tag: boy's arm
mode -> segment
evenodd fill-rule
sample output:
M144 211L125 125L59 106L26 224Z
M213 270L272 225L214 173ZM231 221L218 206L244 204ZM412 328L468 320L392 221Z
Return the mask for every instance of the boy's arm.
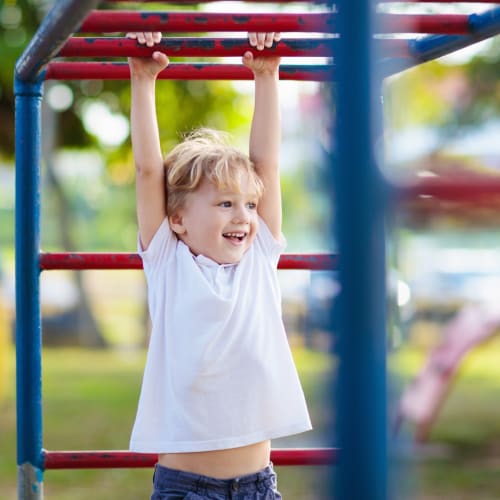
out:
M143 250L147 248L158 228L166 216L166 200L163 161L156 113L155 92L156 78L159 72L168 65L168 59L166 55L159 52L154 52L151 58L129 58L131 89L131 135L133 152L136 170L136 182L137 212L140 238ZM129 33L128 37L151 46L161 40L161 33Z
M253 71L255 82L255 97L254 112L250 136L249 155L264 185L264 191L263 196L258 205L258 213L266 223L276 239L281 236L282 214L279 163L281 140L281 117L279 99L279 57L253 57L251 52L246 52L243 58L243 63ZM250 44L261 50L272 45L274 41L281 39L278 33L249 33Z

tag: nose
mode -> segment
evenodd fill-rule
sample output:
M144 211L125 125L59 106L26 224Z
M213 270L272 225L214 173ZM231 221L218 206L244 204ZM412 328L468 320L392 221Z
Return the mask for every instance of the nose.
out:
M247 223L249 219L247 209L243 206L235 206L235 210L233 214L232 222L236 224L239 223Z

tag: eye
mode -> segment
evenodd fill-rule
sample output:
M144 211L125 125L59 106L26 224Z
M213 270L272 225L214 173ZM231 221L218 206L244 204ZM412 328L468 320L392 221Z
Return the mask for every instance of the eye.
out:
M247 202L247 207L252 210L256 209L257 207L257 203L253 202L249 202L248 204Z
M219 206L226 208L230 208L232 205L231 201L224 201L220 203L219 202Z

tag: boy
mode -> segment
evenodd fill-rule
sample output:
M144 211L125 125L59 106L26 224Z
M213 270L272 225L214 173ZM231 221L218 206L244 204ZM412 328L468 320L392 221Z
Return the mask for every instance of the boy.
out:
M132 143L136 168L137 211L139 230L139 247L147 280L149 307L153 326L137 415L131 439L131 450L158 454L152 499L214 498L263 499L280 498L270 460L270 439L309 430L311 426L306 406L281 319L281 302L276 266L285 244L281 232L281 201L279 172L280 118L278 94L279 57L253 57L251 51L244 54L242 63L253 71L255 80L255 107L250 138L250 158L225 144L216 131L194 133L162 159L155 106L155 81L158 73L168 65L168 56L157 51L149 58L130 58L132 104L131 109ZM250 44L261 50L280 39L276 33L249 33ZM161 33L133 33L128 36L152 47L161 40Z

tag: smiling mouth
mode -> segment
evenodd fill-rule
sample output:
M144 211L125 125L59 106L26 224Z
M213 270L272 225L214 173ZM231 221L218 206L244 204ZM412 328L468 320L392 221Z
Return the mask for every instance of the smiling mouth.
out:
M230 232L228 233L223 233L223 237L232 241L238 242L242 242L246 237L248 233L240 232Z

